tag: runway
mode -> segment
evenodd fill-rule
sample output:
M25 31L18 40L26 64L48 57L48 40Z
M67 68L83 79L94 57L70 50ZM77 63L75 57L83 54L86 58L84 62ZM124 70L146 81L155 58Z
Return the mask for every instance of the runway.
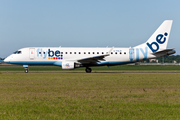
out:
M28 74L26 75L33 74L90 74L94 75L99 74L180 74L180 72L106 72L92 73L87 73L83 72L79 73L78 71L78 73L70 72L60 72L54 73L56 72L50 73L42 73L44 72L38 73L32 73L34 72L30 73L16 73L12 72L14 73L9 72L5 72L1 74Z

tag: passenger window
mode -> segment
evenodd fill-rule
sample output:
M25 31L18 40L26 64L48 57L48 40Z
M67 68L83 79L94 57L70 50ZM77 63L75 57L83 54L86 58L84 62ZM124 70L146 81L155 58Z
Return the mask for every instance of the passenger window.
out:
M86 52L83 53L86 54Z
M45 52L44 53L45 55Z
M76 54L76 52L73 53Z
M121 51L120 54L122 54Z
M81 54L81 52L78 53Z
M63 52L60 53L63 54Z
M87 53L90 54L90 52Z
M113 54L113 52L110 53Z
M65 53L68 54L68 52Z
M123 53L126 54L126 52Z
M117 54L117 52L114 53Z
M72 52L69 53L72 54Z
M99 54L99 52L96 53Z
M41 54L41 52L38 53Z
M95 54L94 51L93 54Z
M104 52L101 53L104 54Z

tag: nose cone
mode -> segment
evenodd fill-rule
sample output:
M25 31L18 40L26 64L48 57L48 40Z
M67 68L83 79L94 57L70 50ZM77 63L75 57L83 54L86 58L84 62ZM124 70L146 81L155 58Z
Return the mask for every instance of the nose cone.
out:
M4 59L4 61L5 63L9 63L10 62L10 58L8 57Z
M6 58L4 60L5 63L10 63L12 56L11 54L10 56L9 56Z

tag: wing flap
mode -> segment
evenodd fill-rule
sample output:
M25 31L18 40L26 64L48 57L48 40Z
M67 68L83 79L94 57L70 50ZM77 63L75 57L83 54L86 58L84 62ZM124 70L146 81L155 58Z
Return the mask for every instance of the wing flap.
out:
M81 59L77 60L79 62L99 62L100 60L103 61L105 60L103 58L107 56L109 56L109 54L107 54L105 55L95 56Z

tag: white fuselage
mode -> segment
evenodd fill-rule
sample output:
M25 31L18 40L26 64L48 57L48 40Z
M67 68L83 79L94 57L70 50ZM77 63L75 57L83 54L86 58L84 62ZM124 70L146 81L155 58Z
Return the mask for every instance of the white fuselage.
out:
M32 65L56 65L55 63L59 62L58 66L62 66L60 62L65 61L71 61L75 63L78 63L79 60L88 58L92 58L95 56L99 56L104 55L109 53L109 55L104 57L102 60L98 60L98 62L81 61L82 66L84 64L85 64L89 66L107 65L117 65L131 63L139 61L146 59L157 57L152 55L148 56L148 51L144 50L146 49L142 49L143 51L142 53L141 51L137 53L135 49L132 53L130 48L82 48L76 48L56 47L40 47L36 48L32 47L30 48L23 48L19 50L18 49L19 53L13 54L6 58L5 61L6 62L13 64Z

